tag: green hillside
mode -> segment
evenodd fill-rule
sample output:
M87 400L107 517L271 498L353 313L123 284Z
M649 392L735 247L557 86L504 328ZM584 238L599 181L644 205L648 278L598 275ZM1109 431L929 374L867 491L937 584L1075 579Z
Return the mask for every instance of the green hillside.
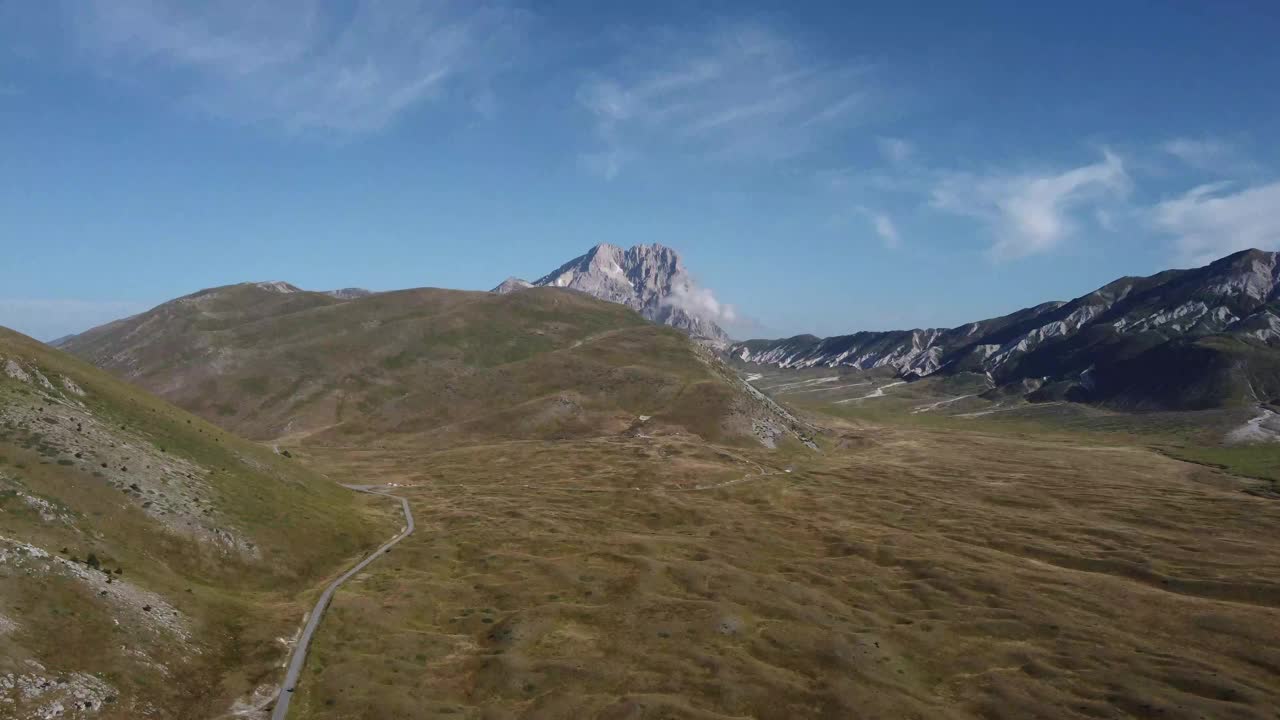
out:
M72 339L66 349L222 426L253 438L346 442L393 433L421 434L426 442L456 442L463 439L559 438L622 432L641 422L647 432L689 432L707 439L752 442L757 420L770 414L716 360L677 331L652 324L628 308L567 290L544 288L503 295L434 289L404 290L348 300L302 291L286 292L251 284L204 291Z
M0 640L0 678L0 695L18 718L58 706L96 711L95 717L122 718L209 716L272 679L287 647L276 638L293 634L311 588L362 550L374 545L391 529L346 490L266 448L247 442L78 360L9 330L0 329Z

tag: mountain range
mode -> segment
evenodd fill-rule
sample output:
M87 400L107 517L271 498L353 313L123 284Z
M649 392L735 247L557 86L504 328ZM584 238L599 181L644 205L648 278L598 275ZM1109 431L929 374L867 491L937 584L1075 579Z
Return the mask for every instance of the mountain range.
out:
M762 616L813 647L761 642L760 708L799 687L825 688L832 659L900 642L904 618L920 611L919 588L884 596L908 568L924 568L958 591L950 619L913 634L921 657L945 655L952 623L971 637L972 599L1007 593L994 609L1033 608L1024 626L1054 628L1040 643L1059 648L1064 577L1091 601L1108 573L1125 593L1145 582L1152 602L1186 603L1199 619L1210 601L1248 618L1165 628L1171 644L1222 642L1220 628L1252 638L1275 594L1266 498L1238 492L1214 471L1135 452L1000 437L1000 433L916 434L912 427L873 428L805 405L824 426L819 432L769 396L847 374L788 372L782 383L752 387L732 363L892 373L903 380L965 375L937 385L995 385L1029 397L1182 409L1280 399L1280 271L1277 254L1248 250L1200 268L1118 280L1070 302L1051 302L962 327L726 343L721 330L681 304L699 291L670 248L600 246L531 284L512 279L490 293L439 289L307 291L285 281L251 282L205 289L60 341L57 349L0 328L0 579L0 702L19 717L70 717L67 706L105 717L263 717L276 691L283 654L318 587L390 534L385 512L354 497L333 480L390 482L411 498L430 531L416 535L337 595L296 700L308 717L397 717L422 706L415 680L462 652L466 665L430 692L456 692L468 703L527 707L534 687L565 704L625 685L644 657L669 657L658 679L741 652L744 624ZM1192 554L1161 560L1188 578L1158 574L1090 544L1081 560L1039 544L1043 527L1066 527L1069 541L1085 535L1080 503L1094 503L1108 538L1121 517L1144 547L1202 550L1195 540L1233 532L1200 571ZM853 637L878 622L877 639L832 649L830 628L813 625L817 606L835 608ZM617 657L623 647L635 649L618 681L581 672L580 657ZM923 717L892 664L865 662L879 677L864 687L894 689ZM1006 589L992 578L1024 572L1042 567L1048 593ZM1245 658L1234 673L1265 688L1265 659ZM1099 618L1072 619L1093 657ZM974 515L957 544L936 530L966 513ZM798 693L779 717L804 716L819 701ZM1268 447L1242 449L1263 472L1275 472ZM1177 522L1201 505L1209 511L1166 543ZM881 619L856 612L886 601L902 603ZM760 715L732 703L715 717ZM614 705L610 717L637 717L634 705ZM926 554L956 546L944 563ZM967 663L955 682L972 686Z
M983 373L996 386L1025 383L1031 399L1062 399L1107 403L1136 408L1198 409L1242 402L1275 401L1280 395L1280 264L1277 253L1247 249L1197 269L1164 271L1149 277L1123 277L1070 302L1049 302L999 317L952 328L859 333L823 338L807 335L775 340L752 340L731 345L728 352L736 361L788 368L843 367L862 369L887 368L906 381L936 374Z
M399 334L381 328L387 314L439 323L445 315L472 329L508 327L513 337L458 335L461 354L501 354L528 331L549 348L566 339L536 325L520 325L519 316L551 298L577 322L593 315L592 328L628 320L566 300L576 294L631 308L644 318L679 330L737 362L789 368L844 367L865 370L882 368L905 380L959 373L982 373L993 386L1019 386L1029 398L1108 403L1131 408L1196 409L1280 398L1280 265L1276 253L1252 250L1237 253L1200 268L1121 278L1070 302L1053 301L957 327L866 332L823 338L810 335L733 343L700 304L701 293L675 250L658 244L622 248L602 243L533 282L510 277L487 295L492 298L521 297L546 289L573 290L569 295L531 296L525 301L482 301L483 295L429 289L378 293L356 288L313 293L284 282L249 283L206 290L166 303L150 311L57 341L57 345L135 381L190 409L210 415L194 398L214 395L191 384L232 382L228 367L253 367L252 358L277 358L311 406L352 407L338 402L353 392L371 403L369 388L344 388L344 377L327 378L332 387L322 391L304 370L323 352L316 343L344 347L344 357L382 358L416 352L406 332L415 322L396 324ZM212 418L236 418L236 428L255 437L272 437L299 422L293 410L258 408L246 416L223 405ZM268 329L280 326L277 342L292 338L303 347L286 352L256 344ZM318 327L334 328L338 335L307 336ZM386 365L371 374L384 375L395 368ZM395 385L388 376L373 385ZM439 362L422 366L439 373Z
M606 301L626 305L652 321L674 327L707 344L723 350L729 343L729 336L706 313L708 296L696 286L676 250L659 244L633 246L625 250L611 244L600 244L531 283L511 276L491 291L504 294L532 287L557 287L580 291Z

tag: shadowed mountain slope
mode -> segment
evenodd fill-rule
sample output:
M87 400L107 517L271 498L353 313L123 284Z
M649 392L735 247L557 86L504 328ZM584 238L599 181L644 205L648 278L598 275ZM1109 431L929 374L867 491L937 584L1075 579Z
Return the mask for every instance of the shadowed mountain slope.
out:
M1170 270L1148 277L1119 279L1071 302L1049 302L999 318L972 323L957 328L864 333L826 338L803 336L782 340L754 340L733 345L729 353L740 361L789 368L830 367L889 368L905 379L964 372L984 373L996 387L1034 380L1036 397L1101 402L1136 408L1197 409L1232 404L1274 401L1280 397L1280 264L1275 253L1249 249L1193 270Z

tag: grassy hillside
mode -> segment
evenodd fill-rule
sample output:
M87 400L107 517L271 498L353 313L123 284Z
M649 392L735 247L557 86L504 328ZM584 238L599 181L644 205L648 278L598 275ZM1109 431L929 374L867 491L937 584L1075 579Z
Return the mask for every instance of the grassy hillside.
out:
M342 301L313 292L278 293L252 284L207 291L169 303L141 315L88 333L67 343L67 349L220 425L253 438L351 443L394 433L414 433L428 442L455 443L464 439L556 438L622 432L641 422L647 432L691 432L706 439L750 441L769 412L716 366L717 362L677 331L651 324L628 308L570 291L546 288L503 295L432 289L407 290Z
M57 706L103 718L215 716L259 685L273 680L286 647L276 638L293 634L311 588L358 552L376 544L389 529L347 491L292 460L245 441L78 360L11 331L0 329L0 675L0 716L36 716Z
M1223 370L1216 378L1203 374L1201 382L1218 381L1240 400L1234 406L1172 411L1135 410L1122 406L1069 402L1055 383L1028 382L996 387L982 374L939 375L908 383L896 379L890 372L824 368L797 371L755 367L753 385L787 403L814 414L882 424L937 430L990 432L1031 437L1054 437L1093 444L1144 446L1177 458L1220 468L1237 475L1270 481L1260 488L1271 493L1280 479L1280 436L1269 422L1253 439L1236 439L1239 430L1252 424L1266 407L1274 408L1275 386L1259 382L1253 385L1233 362L1217 363ZM1215 345L1214 353L1250 353L1247 345L1229 340L1200 340L1201 345ZM1167 386L1157 373L1142 377L1134 366L1134 383L1147 383L1148 391ZM1261 352L1253 360L1255 368L1263 367L1268 358ZM1187 397L1199 386L1188 380Z

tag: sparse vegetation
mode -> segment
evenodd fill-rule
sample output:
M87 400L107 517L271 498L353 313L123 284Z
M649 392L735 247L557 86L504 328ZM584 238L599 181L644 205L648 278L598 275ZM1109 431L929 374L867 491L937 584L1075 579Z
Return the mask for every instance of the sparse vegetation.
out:
M654 416L654 425L683 429L712 440L752 442L750 423L733 420L735 396L707 366L678 331L652 325L629 309L574 292L548 288L508 295L425 289L385 293L346 303L315 293L279 294L236 286L210 291L207 306L188 303L164 312L194 313L192 324L173 323L174 333L130 334L126 325L73 344L73 351L96 357L119 356L117 342L144 343L126 353L139 361L130 371L143 385L165 389L171 400L233 430L265 440L289 431L335 442L365 442L388 433L416 433L437 447L482 434L494 439L575 437L623 429L641 415ZM255 358L218 377L195 383L183 379L204 365L191 348L212 341L224 352Z
M341 477L381 477L398 482L424 526L437 529L401 543L395 564L376 565L338 596L313 650L326 659L310 668L294 701L303 717L324 720L450 710L458 716L515 714L553 707L559 716L604 716L643 695L670 717L882 717L1074 716L1083 697L1111 695L1087 705L1099 709L1176 697L1187 711L1211 717L1224 701L1179 690L1188 681L1232 693L1231 709L1256 717L1277 697L1260 662L1270 650L1239 639L1280 629L1269 607L1247 599L1280 597L1280 560L1269 532L1280 523L1280 505L1241 493L1237 480L1130 446L1087 444L1073 437L924 424L880 425L832 420L821 453L720 448L691 438L635 438L493 443L426 452L407 439L386 438L377 452L307 446L307 458ZM1053 657L1057 673L1005 671L1013 658ZM1121 665L1133 682L1118 690L1109 683ZM1229 568L1204 562L1206 552L1233 558ZM717 669L713 683L691 669L709 663ZM690 487L750 480L700 492Z
M0 330L0 354L50 378L70 377L87 394L64 397L54 393L37 398L22 381L0 374L0 448L22 485L0 484L0 554L14 552L12 542L26 543L57 558L27 560L33 582L0 582L0 616L20 623L22 634L5 634L0 645L0 666L36 658L53 673L87 672L110 683L115 706L128 717L135 702L154 706L172 717L207 717L211 708L226 708L276 667L284 650L274 638L301 616L316 583L359 552L375 547L385 531L378 516L365 515L351 493L259 446L228 437L222 443L194 431L189 415L70 357L8 331ZM194 538L167 524L182 499L242 542L238 548ZM161 600L180 597L181 621L191 626L190 640L182 640L138 619L143 611L159 624L176 622ZM0 562L0 577L13 570Z

